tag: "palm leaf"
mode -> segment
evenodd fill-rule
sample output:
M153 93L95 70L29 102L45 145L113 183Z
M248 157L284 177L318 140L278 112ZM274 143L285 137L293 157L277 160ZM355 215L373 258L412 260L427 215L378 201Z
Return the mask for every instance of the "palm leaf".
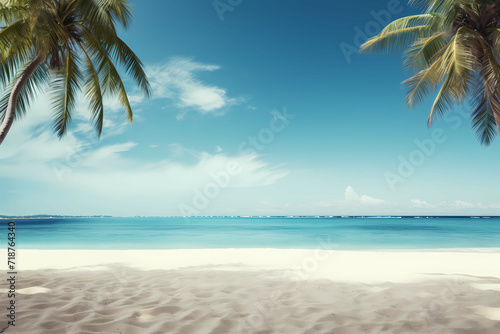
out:
M441 16L434 14L422 14L420 15L409 16L394 21L385 27L378 35L371 38L360 47L360 51L364 53L385 52L398 51L406 46L411 44L420 39L432 36L434 33L439 32Z
M417 41L409 48L405 54L405 66L413 69L414 70L418 70L426 68L432 65L432 60L437 56L443 52L450 39L450 34L446 32L442 32L444 33L439 33L426 38L421 39Z
M68 48L63 70L59 73L53 86L56 93L56 98L53 106L56 111L54 118L53 128L58 137L62 137L66 133L69 123L71 120L71 113L75 106L76 99L76 95L79 89L82 78L82 75L79 69L79 58L71 48Z
M443 70L444 66L443 67L444 55L436 61L428 68L419 72L413 77L404 81L403 83L408 90L407 97L407 104L410 108L416 106L414 105L420 104L427 94L431 91L435 90L437 86L444 78L445 74Z
M108 10L112 17L126 28L129 26L132 17L130 9L131 4L129 2L122 0L98 0L98 3Z
M133 120L133 113L124 84L117 70L104 47L99 42L89 30L83 27L83 32L87 42L86 47L91 51L93 58L97 65L97 71L101 74L100 77L101 87L103 87L104 92L110 94L117 94L120 102L126 113L127 118L131 123Z
M30 29L29 24L26 20L19 20L0 30L0 80L3 85L10 83L13 77L17 74L18 68L30 61L33 57L31 39L27 33Z
M89 98L92 117L94 121L94 125L100 138L102 132L104 119L103 97L100 84L99 76L90 57L86 51L82 49L85 55L86 79L85 85L86 89L86 96L88 100Z
M472 127L476 132L478 139L482 144L487 146L491 144L496 134L496 124L494 115L491 104L486 94L484 84L483 82L478 82L477 87L474 93L471 97L471 107L473 108L472 115Z
M409 0L409 5L422 8L426 12L446 13L452 11L456 6L465 5L477 4L478 0Z
M141 61L138 57L122 39L116 37L115 42L114 53L116 58L117 58L136 82L137 84L148 97L151 95L151 87L148 80L144 70L143 65Z
M71 119L71 113L75 106L77 93L83 88L89 101L93 122L100 136L102 132L104 117L103 99L105 94L117 95L126 112L127 118L132 122L133 114L124 84L113 61L118 62L148 96L151 89L141 61L137 56L117 35L116 24L127 28L131 21L131 4L126 0L10 0L0 4L0 20L7 26L0 29L0 83L8 89L0 98L0 119L5 113L13 84L25 72L21 69L36 56L37 64L43 60L39 68L31 67L35 71L21 90L14 116L17 117L25 113L37 89L49 80L49 74L53 74L52 88L55 94L53 105L55 112L53 125L55 133L60 137L66 133ZM2 134L6 134L12 123L9 117L9 123L4 126Z
M473 39L479 37L467 28L460 28L450 42L447 49L443 55L443 63L447 76L434 102L428 117L428 125L430 126L436 115L441 115L449 109L454 103L463 101L467 95L471 78L471 72L477 68L477 60L473 53Z
M3 4L0 3L0 22L6 23L10 22L15 21L21 18L26 17L26 15L29 15L30 11L26 6L7 5Z
M35 97L37 93L41 91L48 84L50 76L46 64L41 64L36 68L34 72L29 78L26 84L22 88L19 95L15 111L15 119L19 118L24 115L29 108L30 104ZM12 90L16 81L24 74L24 69L13 81L13 82L6 87L0 101L0 116L3 117L8 105Z

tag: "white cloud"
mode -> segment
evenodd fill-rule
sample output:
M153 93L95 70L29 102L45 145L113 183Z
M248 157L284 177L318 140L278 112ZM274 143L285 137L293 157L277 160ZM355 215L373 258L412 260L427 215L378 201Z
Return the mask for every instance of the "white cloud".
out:
M445 201L435 204L431 204L425 201L417 199L412 199L410 200L412 208L435 209L429 212L436 212L456 214L466 214L470 212L478 212L478 210L496 209L500 208L500 204L494 203L485 204L481 203L472 203L460 200L453 201L451 202Z
M420 200L416 199L411 199L410 202L411 202L413 207L418 208L435 208L436 206L430 204L425 201Z
M127 188L129 193L142 189L143 193L154 192L160 189L182 189L189 192L195 186L207 181L211 174L224 169L228 162L234 161L241 165L241 172L233 178L230 187L254 187L272 184L287 174L285 170L278 170L263 162L258 155L253 154L230 156L221 153L222 148L216 146L217 153L213 155L205 152L198 152L188 149L177 143L169 144L170 157L175 159L184 153L188 154L192 163L188 164L167 160L167 155L148 162L131 158L125 158L123 154L134 149L139 144L128 141L105 145L95 139L84 136L93 131L87 120L75 119L75 131L70 131L63 139L58 139L52 132L50 125L51 110L45 106L49 103L46 96L42 96L26 117L15 123L0 150L0 169L2 177L39 180L49 183L62 178L64 183L69 182L75 186L74 190L90 185L95 186L105 192L120 189L123 193L127 193L127 189L121 189L123 184L134 184L134 187ZM153 148L159 145L148 145Z
M358 203L362 205L379 205L386 204L386 201L379 199L373 198L369 196L365 195L359 196L354 189L350 186L348 186L345 191L345 201L349 203Z
M43 204L44 212L59 214L94 214L98 213L120 215L181 215L180 204L191 204L196 192L203 192L206 187L220 181L227 182L220 190L220 197L211 198L210 206L206 210L217 210L217 206L225 205L224 197L231 189L254 188L272 185L287 175L288 171L275 168L264 162L256 155L243 155L229 156L221 154L212 155L202 152L194 163L181 163L177 161L165 160L154 162L142 162L124 157L122 154L135 148L135 143L129 142L121 144L103 146L76 158L57 160L52 162L34 161L24 165L5 163L0 164L0 173L3 177L14 178L36 185L38 189L57 190L60 198L38 196L30 201L27 196L22 202L22 213L37 213L34 208ZM238 171L232 175L228 172L230 164L236 164ZM20 205L15 210L21 210ZM78 200L82 196L84 200Z
M218 70L220 67L216 65L210 65L198 63L186 58L175 58L165 64L150 66L146 69L153 91L153 98L166 98L171 100L180 108L185 110L180 112L178 118L182 118L187 111L191 109L195 110L202 114L206 114L221 115L226 111L226 107L240 103L244 99L229 97L226 89L217 86L204 83L196 76L196 72L211 71Z
M50 120L52 111L46 107L50 102L43 94L26 117L15 123L0 150L0 184L15 182L16 188L21 184L28 184L28 189L38 189L25 194L13 195L7 198L3 197L0 206L1 211L16 214L32 214L42 212L58 214L122 214L126 215L147 214L177 215L179 202L189 203L193 196L193 189L201 189L227 168L228 163L235 163L240 167L240 171L231 177L231 181L226 187L231 189L260 187L273 184L287 175L287 171L268 165L259 155L226 155L220 150L215 154L190 150L179 144L168 145L172 152L155 155L153 160L144 160L133 155L140 146L136 142L114 140L113 144L104 144L98 141L89 122L77 113L71 131L60 140L52 133ZM189 157L189 163L184 161L184 154ZM51 192L53 196L43 196ZM212 201L217 206L217 198ZM225 205L222 199L219 205Z
M392 214L393 207L394 203L390 203L384 200L375 198L365 195L358 195L352 186L347 186L344 191L344 199L340 200L330 200L312 203L307 203L303 202L297 203L290 203L291 199L287 198L283 199L287 202L282 203L271 201L262 201L257 211L261 214L266 215L383 215Z
M168 145L169 149L172 154L172 155L177 156L181 155L184 152L182 151L187 151L183 146L177 143L173 143Z
M142 199L147 199L156 193L171 196L181 196L191 193L194 188L202 188L209 183L221 173L226 174L228 163L236 163L241 167L240 172L231 177L228 188L243 188L264 186L272 184L286 175L286 171L276 170L265 163L259 160L258 156L241 155L237 156L211 155L204 152L195 164L187 164L166 160L159 162L154 162L138 165L118 155L117 151L129 149L132 145L125 145L114 150L110 147L106 148L105 153L96 155L104 159L100 161L96 159L85 160L85 166L90 168L76 168L65 174L63 180L74 189L85 189L115 196L146 196ZM110 158L115 163L109 163Z
M359 201L359 197L355 191L351 186L348 186L345 191L345 200L351 202L355 201Z
M45 107L51 104L50 97L42 93L32 109L23 118L15 121L0 150L0 161L6 163L18 162L21 164L25 164L31 161L46 161L61 158L67 155L68 147L78 147L78 139L71 133L64 137L63 140L58 140L51 130L51 124L52 114L50 108Z
M480 204L474 204L463 201L458 200L453 203L453 206L459 209L467 209L479 207L483 207L483 205L479 203Z
M82 162L81 166L86 167L92 167L96 169L102 169L104 168L109 169L110 166L114 164L121 163L120 153L129 151L135 147L138 143L131 142L123 143L99 147L90 152L86 155L82 157Z

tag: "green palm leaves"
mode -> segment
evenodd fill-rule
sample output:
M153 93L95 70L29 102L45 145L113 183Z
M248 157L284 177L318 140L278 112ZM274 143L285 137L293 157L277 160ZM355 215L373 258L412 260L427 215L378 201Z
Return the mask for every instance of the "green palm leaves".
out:
M410 4L423 8L424 14L401 18L389 24L384 30L361 46L361 52L368 53L397 51L405 48L405 66L417 73L403 84L407 90L407 103L410 108L422 102L429 93L437 90L437 95L430 112L428 121L429 125L439 116L451 109L454 105L468 101L472 109L472 124L482 144L489 145L498 131L500 134L500 68L498 62L500 55L500 4L496 1L464 0L411 0Z
M93 121L98 134L102 132L104 116L103 100L106 95L116 95L124 108L128 119L132 122L133 114L125 87L116 65L120 64L146 95L150 94L150 86L141 61L137 56L117 35L117 25L128 27L132 18L129 3L124 0L11 0L4 4L0 4L0 20L4 26L0 31L0 81L7 89L0 99L0 143L3 141L14 118L24 113L38 90L48 86L54 94L53 108L55 112L53 126L56 134L61 138L67 131L78 94L82 91L89 103Z

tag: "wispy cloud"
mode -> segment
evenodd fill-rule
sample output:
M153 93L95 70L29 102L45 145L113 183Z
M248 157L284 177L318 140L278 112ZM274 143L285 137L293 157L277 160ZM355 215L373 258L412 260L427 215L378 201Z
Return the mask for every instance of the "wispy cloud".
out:
M389 203L384 200L364 195L359 196L352 186L347 186L344 192L344 199L342 200L324 201L320 203L320 206L324 208L330 208L338 210L345 210L342 212L350 212L353 210L362 210L358 212L365 212L364 209L372 210L376 208L386 207Z
M121 155L120 154L131 150L138 145L137 143L131 142L122 143L116 144L99 147L88 153L82 160L81 167L91 167L95 169L108 169L111 167L115 168L118 167L117 165L122 163Z
M294 203L286 202L281 204L268 201L261 202L258 212L262 214L275 215L280 215L284 214L289 215L346 215L387 214L388 209L392 208L393 204L386 201L365 195L359 195L352 186L347 186L344 191L344 198L340 200L328 200L312 203Z
M84 107L75 114L72 130L60 141L52 132L50 123L51 115L48 98L42 95L27 116L16 123L0 150L0 183L15 182L16 186L28 183L30 189L36 185L37 189L32 195L20 194L12 195L8 198L1 197L0 212L19 214L37 213L40 208L49 213L74 214L154 214L173 215L178 214L178 203L189 201L193 193L193 189L202 188L208 183L213 182L213 175L224 170L229 163L235 163L241 167L239 173L232 178L228 188L254 188L273 184L287 175L288 171L270 165L254 154L224 154L217 146L215 154L185 148L179 144L168 145L170 151L160 151L146 160L135 152L142 147L159 147L155 144L143 144L125 140L119 136L103 142L98 142L88 121L83 115ZM120 127L120 123L112 118L109 128ZM53 191L55 197L40 196Z
M237 104L245 100L241 98L229 97L226 89L215 85L208 84L202 81L197 77L197 73L207 71L211 72L220 69L220 66L204 64L196 62L189 58L174 58L165 64L149 66L147 71L153 90L153 98L163 98L170 99L181 109L178 118L182 118L185 113L190 110L194 110L202 114L222 115L227 111L227 107Z
M435 208L436 206L437 205L432 205L425 201L417 199L411 199L410 201L413 207L418 208Z
M190 203L194 191L202 191L209 184L213 184L218 175L231 163L239 165L239 172L232 177L224 193L239 189L260 187L272 185L287 175L287 171L272 166L264 162L256 155L242 155L230 156L219 154L214 155L202 152L195 163L183 163L167 159L159 161L140 162L126 157L122 154L137 149L135 143L114 144L97 149L83 159L82 163L73 168L55 169L53 164L40 161L19 167L10 164L0 166L0 172L4 177L15 178L37 186L38 191L47 192L58 189L56 197L39 197L18 195L17 206L4 207L5 203L0 206L0 210L16 213L37 213L32 211L43 202L44 212L60 214L94 214L98 213L120 215L178 215L180 203ZM208 210L218 210L225 205L224 194L219 198L214 198ZM85 198L83 203L79 198Z
M417 199L412 199L410 200L412 208L426 209L433 210L430 212L437 212L435 211L444 212L460 213L469 212L477 212L474 210L479 210L496 209L500 208L500 204L496 203L490 203L486 204L480 203L472 203L460 200L452 201L445 201L435 204L431 204L426 201L421 200Z
M354 187L348 186L345 191L345 200L346 204L357 204L373 206L374 205L381 205L386 204L386 201L381 199L377 199L366 195L359 196L353 188Z

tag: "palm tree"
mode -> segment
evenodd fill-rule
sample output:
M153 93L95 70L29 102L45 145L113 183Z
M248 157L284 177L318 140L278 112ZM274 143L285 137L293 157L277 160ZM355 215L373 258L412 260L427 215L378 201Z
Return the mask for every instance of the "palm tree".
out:
M0 144L3 142L15 119L25 113L32 98L46 86L54 98L52 107L55 111L53 126L55 132L60 138L66 133L77 96L82 89L89 102L92 120L99 136L102 132L104 115L103 98L107 95L116 95L125 110L128 120L132 122L133 114L124 84L114 63L119 63L134 80L142 91L150 95L150 86L141 61L136 55L117 35L117 24L127 29L132 17L129 3L123 0L10 0L0 6L0 20L5 26L0 31L0 80L6 89L0 101Z
M468 100L471 110L472 125L482 144L489 145L498 131L500 134L500 68L498 62L500 55L500 1L464 0L410 0L410 5L414 5L423 9L423 14L405 17L391 22L377 35L361 46L361 52L367 53L380 51L388 52L405 48L405 65L417 74L403 82L407 90L407 105L413 107L422 101L428 93L440 87L428 118L429 127L437 115L442 115L456 104L460 104Z

